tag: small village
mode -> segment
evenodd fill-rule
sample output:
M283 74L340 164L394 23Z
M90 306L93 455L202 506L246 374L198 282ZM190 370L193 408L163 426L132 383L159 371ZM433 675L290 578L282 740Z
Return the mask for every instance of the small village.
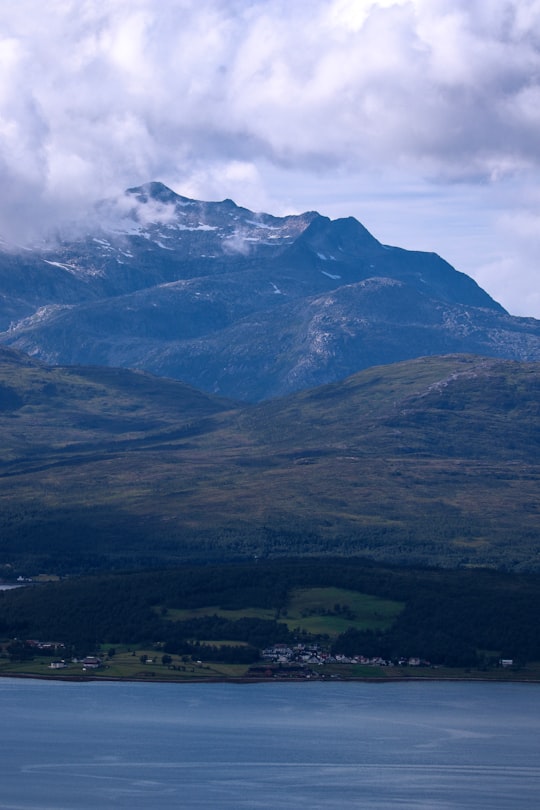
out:
M339 654L332 654L328 648L318 643L299 643L292 645L278 643L261 650L261 665L251 666L247 674L269 677L320 677L319 667L334 664L342 665L353 664L376 667L389 666L430 667L430 662L417 657L401 658L394 660L387 660L381 657L367 657L363 655L346 656ZM69 666L65 653L65 645L59 642L29 639L19 644L38 655L49 655L58 656L48 665L51 670L62 670ZM70 658L70 664L79 664L83 672L98 669L104 666L103 658L96 655L88 655L81 658ZM153 662L144 656L144 664ZM311 667L318 667L312 671ZM201 664L202 660L195 663Z
M310 672L309 666L322 666L332 664L357 664L373 666L404 666L421 667L431 666L430 662L415 657L407 658L401 658L395 661L389 661L379 657L373 657L369 658L362 655L356 655L351 657L339 654L333 655L326 649L317 644L300 644L294 645L276 644L261 651L261 659L266 665L251 667L248 672L261 674L270 672L268 665L278 665L286 670L282 674L294 672L301 676L303 671L306 677ZM103 667L103 659L97 656L87 656L80 659L72 659L72 663L80 663L83 672ZM60 651L64 645L48 642L33 642L33 646L43 652L50 651ZM69 665L63 658L50 663L49 668L57 670L64 669ZM149 660L143 663L153 663ZM315 673L311 672L312 678Z
M389 661L379 657L367 657L359 654L351 657L339 654L333 655L326 649L317 644L304 644L300 643L293 646L289 646L285 644L276 644L263 650L260 655L264 661L281 664L310 664L315 665L336 664L357 664L377 666L390 666L394 665L407 666L431 666L430 662L416 657L405 658L401 657L396 660Z

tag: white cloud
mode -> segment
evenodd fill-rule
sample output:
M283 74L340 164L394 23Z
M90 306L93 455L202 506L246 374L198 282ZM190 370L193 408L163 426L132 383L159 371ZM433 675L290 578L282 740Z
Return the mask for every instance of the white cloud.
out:
M356 177L361 186L377 167L387 178L407 175L423 183L502 186L517 177L526 189L540 164L540 2L533 0L343 0L185 0L71 0L22 0L0 4L0 175L4 192L0 201L0 231L23 239L35 224L48 224L88 202L155 178L170 182L181 192L206 197L234 196L242 204L288 201L296 207L295 177ZM286 184L279 194L264 184L271 166ZM504 217L497 223L504 245L509 239Z
M183 195L197 199L222 199L226 197L245 202L257 210L263 210L265 206L275 204L262 190L264 182L256 166L249 161L231 160L227 162L211 161L190 171L187 176L177 173L172 175L170 182L173 187L181 183Z
M490 261L478 267L476 273L478 282L486 288L491 288L493 296L505 301L505 306L515 315L534 315L540 318L540 287L539 282L540 232L540 209L537 204L534 210L528 210L522 207L501 213L497 223L501 241L505 248L503 255L497 255Z

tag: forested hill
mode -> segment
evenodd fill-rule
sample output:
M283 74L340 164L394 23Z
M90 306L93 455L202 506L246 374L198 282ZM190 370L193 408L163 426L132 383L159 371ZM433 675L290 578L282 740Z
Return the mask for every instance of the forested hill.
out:
M426 358L365 370L341 382L252 406L238 405L176 382L126 370L49 367L7 349L0 353L0 504L0 562L6 573L62 572L114 567L167 565L189 560L200 561L314 554L360 555L410 565L418 562L444 566L483 565L538 570L539 528L538 519L540 374L538 364L456 355Z
M418 656L438 664L473 666L506 657L521 663L540 660L540 639L537 632L540 615L540 593L538 575L513 575L483 570L449 571L385 567L364 560L312 559L297 560L258 561L245 564L196 567L79 578L0 594L0 638L46 639L65 644L67 653L95 651L102 644L154 645L155 650L204 658L216 654L216 639L226 639L258 649L277 642L322 642L347 655L358 654L388 658ZM312 608L296 615L293 609L295 601ZM337 598L352 600L352 605L334 605ZM242 649L234 646L234 654L241 657ZM11 654L28 652L21 646Z

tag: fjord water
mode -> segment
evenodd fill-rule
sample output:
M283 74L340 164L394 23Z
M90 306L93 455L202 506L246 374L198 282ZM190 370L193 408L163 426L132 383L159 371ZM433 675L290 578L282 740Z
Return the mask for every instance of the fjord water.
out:
M0 807L12 810L90 810L98 807L121 808L175 807L227 810L285 808L327 810L354 808L432 810L536 807L540 793L540 684L406 682L378 684L371 683L211 684L68 683L1 679L0 686L3 750L0 762Z

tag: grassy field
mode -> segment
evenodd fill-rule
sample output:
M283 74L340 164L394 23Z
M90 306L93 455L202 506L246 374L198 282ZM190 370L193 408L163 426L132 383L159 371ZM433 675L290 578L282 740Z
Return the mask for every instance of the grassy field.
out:
M97 679L156 680L179 681L226 679L244 677L248 666L243 665L184 661L178 656L171 656L171 664L161 664L161 654L154 650L142 648L134 652L119 652L112 658L103 657L103 666L97 669L84 671L81 662L69 662L65 668L58 670L50 669L51 658L37 658L32 661L22 662L12 662L6 659L0 659L0 676L19 676L24 675L41 678L80 679L88 678ZM144 655L148 656L144 664L140 659Z
M279 611L260 608L247 608L239 610L227 610L214 605L195 609L169 610L167 615L171 620L181 621L208 616L217 616L233 620L245 618L276 619L286 624L290 630L300 629L314 635L326 635L333 639L350 628L359 629L386 630L403 608L403 604L350 590L331 587L293 590L286 610Z
M69 663L65 669L52 670L49 665L53 659L43 658L28 662L15 663L0 658L0 677L20 676L50 679L119 679L152 682L227 681L248 678L249 666L241 665L184 661L178 656L172 656L171 665L161 664L161 655L154 650L140 648L134 652L119 652L111 660L104 656L104 666L98 669L84 672L81 663ZM535 662L519 669L503 668L486 670L471 668L384 666L372 666L356 664L331 664L309 667L310 679L375 680L416 679L448 680L540 681L540 662ZM287 666L278 672L277 677L287 677ZM140 662L143 655L149 656L146 663ZM260 673L257 678L266 679Z
M325 634L333 638L351 628L362 630L386 630L403 608L403 604L354 591L337 588L314 588L312 589L300 589L293 591L287 613L283 618L291 630L298 628L312 634Z

